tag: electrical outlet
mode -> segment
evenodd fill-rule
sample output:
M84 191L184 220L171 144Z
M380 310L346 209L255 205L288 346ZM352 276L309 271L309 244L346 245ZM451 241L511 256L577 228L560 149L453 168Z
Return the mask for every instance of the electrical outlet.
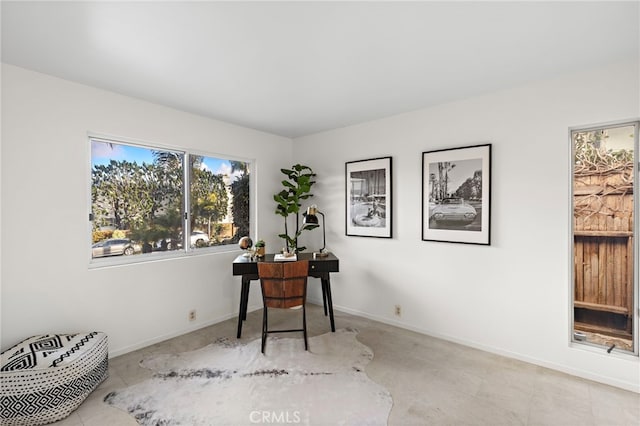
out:
M396 316L401 317L401 305L395 305L395 314Z
M195 321L196 319L196 310L194 309L190 311L189 310L188 317L189 321Z

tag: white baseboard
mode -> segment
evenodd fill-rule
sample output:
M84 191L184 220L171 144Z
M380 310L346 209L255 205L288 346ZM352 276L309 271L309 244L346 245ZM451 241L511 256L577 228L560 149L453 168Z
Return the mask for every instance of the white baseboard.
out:
M334 310L370 319L379 322L433 337L470 347L491 353L519 360L586 379L609 385L637 393L640 393L640 387L634 383L613 379L590 372L553 363L523 354L506 350L499 348L435 332L382 316L374 315L334 304ZM204 322L198 323L178 331L143 341L109 353L109 357L115 357L206 327L238 316L238 311L230 314ZM248 313L263 308L257 305L251 305L247 309ZM324 301L315 299L308 299L308 302L322 306Z
M203 322L197 322L190 326L172 333L158 336L151 339L145 340L129 346L113 351L109 350L109 358L115 357L144 348L157 343L192 332L202 328L204 328L232 318L237 318L238 314L237 312Z
M418 327L396 320L340 306L334 305L334 310L340 311L404 329L477 349L487 352L515 359L568 374L582 378L609 385L640 394L640 386L631 382L613 379L609 377L599 375L588 371L550 362L523 354L514 352L468 340L456 338L457 337L442 334Z

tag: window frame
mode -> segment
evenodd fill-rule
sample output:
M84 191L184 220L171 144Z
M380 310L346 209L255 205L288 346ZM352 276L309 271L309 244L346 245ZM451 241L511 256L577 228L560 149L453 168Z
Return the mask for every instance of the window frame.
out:
M131 138L88 132L87 137L87 194L86 199L88 224L87 229L87 252L89 269L97 269L109 267L125 266L135 264L185 258L196 256L231 252L240 250L236 244L226 244L214 246L193 248L190 245L190 206L191 188L189 164L190 155L200 156L247 163L249 172L249 228L251 234L256 228L257 209L255 205L255 182L256 160L242 157L218 153L197 149L191 149L153 142L143 141ZM152 150L160 150L182 154L182 169L183 173L182 192L182 201L183 215L182 219L183 248L178 250L158 251L132 256L110 256L93 258L91 249L92 245L93 220L92 213L92 143L93 141L104 142Z
M569 154L569 226L568 233L569 255L569 296L568 301L570 314L568 341L570 347L586 350L601 354L606 354L616 357L637 359L640 355L639 349L640 313L639 274L640 234L640 208L640 170L639 166L640 158L640 118L614 121L581 126L573 126L568 128ZM632 350L617 350L609 351L606 345L575 339L575 250L574 179L574 170L575 146L572 135L576 132L585 132L623 127L634 127L633 182L633 204L634 208L633 215L633 282L632 286L633 292L632 315Z

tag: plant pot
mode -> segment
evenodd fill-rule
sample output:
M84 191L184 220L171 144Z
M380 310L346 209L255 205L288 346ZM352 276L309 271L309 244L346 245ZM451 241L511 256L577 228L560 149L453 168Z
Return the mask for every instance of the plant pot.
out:
M266 247L262 246L264 247L257 247L256 250L256 256L260 258L264 257L266 252Z

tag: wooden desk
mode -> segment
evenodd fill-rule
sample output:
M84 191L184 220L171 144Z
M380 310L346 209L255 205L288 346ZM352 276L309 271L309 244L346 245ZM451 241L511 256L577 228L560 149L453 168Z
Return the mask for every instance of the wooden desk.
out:
M299 260L309 260L309 269L308 276L318 278L320 278L322 287L324 310L325 316L330 315L331 332L335 332L335 326L330 283L330 272L339 272L339 260L335 255L331 253L326 257L318 257L314 259L312 253L301 253L297 255ZM267 254L264 259L255 260L240 254L233 262L233 275L238 275L242 276L242 284L239 311L237 338L241 338L242 324L246 318L248 303L250 284L251 280L259 280L257 263L263 261L272 262L275 254Z

